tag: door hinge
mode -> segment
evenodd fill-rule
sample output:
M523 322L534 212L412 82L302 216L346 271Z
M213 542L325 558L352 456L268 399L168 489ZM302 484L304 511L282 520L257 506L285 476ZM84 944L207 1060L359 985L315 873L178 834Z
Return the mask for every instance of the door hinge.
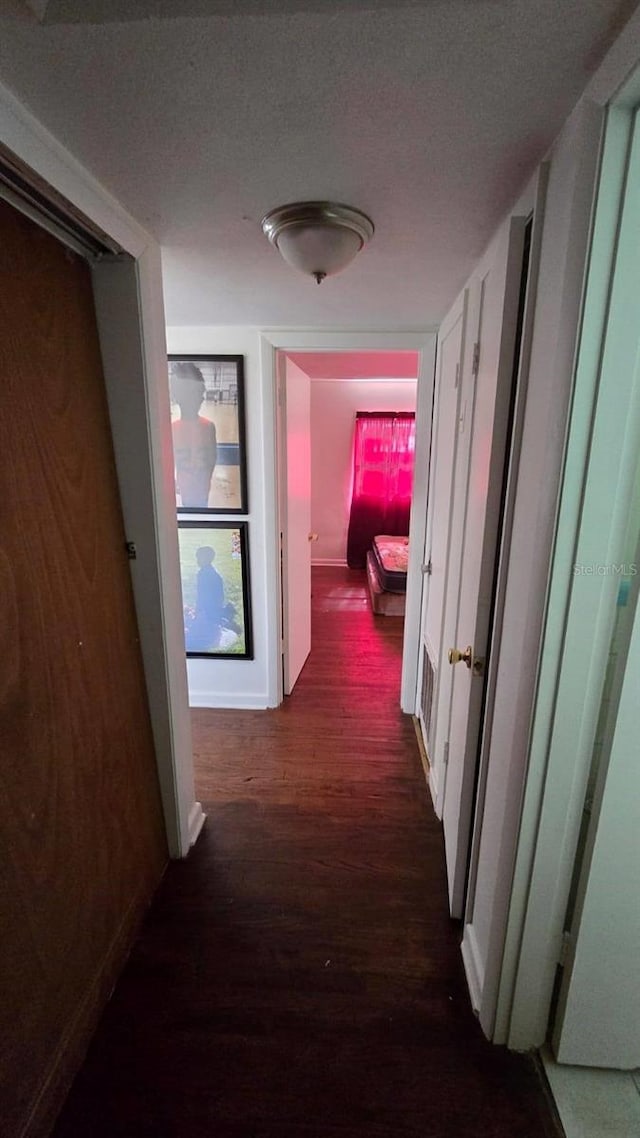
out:
M444 743L443 754L443 764L445 767L448 763L449 755L449 741Z
M460 371L460 366L458 362L456 365L455 375L455 379L454 388L458 388L459 383Z
M472 364L472 374L476 379L479 371L480 349L480 342L475 342L473 347Z
M562 935L562 939L558 959L558 963L560 967L565 967L567 962L571 945L571 940L572 940L570 931L565 930Z
M422 565L422 575L432 575L432 562L430 557L428 562Z
M125 541L125 549L129 560L133 560L137 559L137 550L135 542L131 541Z

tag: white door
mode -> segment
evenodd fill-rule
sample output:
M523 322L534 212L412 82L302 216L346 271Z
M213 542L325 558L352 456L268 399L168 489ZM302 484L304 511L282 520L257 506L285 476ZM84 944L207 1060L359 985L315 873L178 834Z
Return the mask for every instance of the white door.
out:
M442 771L442 734L438 732L438 713L441 671L439 664L442 654L444 600L448 571L451 529L450 503L452 498L458 431L458 415L467 297L465 290L444 321L439 333L436 364L433 429L429 481L429 498L423 570L422 611L417 713L430 765L430 786L436 811L440 817L442 796L439 776Z
M438 810L442 811L451 915L462 917L483 694L483 679L490 627L490 615L507 440L525 226L526 218L512 219L501 228L475 273L469 288L468 313L459 396L452 494L447 504L432 496L432 533L449 528L449 557L443 595L434 601L441 606L442 635L438 663L439 674L434 767ZM428 627L432 599L429 593L426 618ZM458 662L450 662L449 652L458 652ZM446 507L450 513L446 520L437 515Z
M278 353L278 383L281 430L281 506L283 613L283 686L285 695L291 694L310 651L311 643L311 455L310 432L310 378L284 354Z

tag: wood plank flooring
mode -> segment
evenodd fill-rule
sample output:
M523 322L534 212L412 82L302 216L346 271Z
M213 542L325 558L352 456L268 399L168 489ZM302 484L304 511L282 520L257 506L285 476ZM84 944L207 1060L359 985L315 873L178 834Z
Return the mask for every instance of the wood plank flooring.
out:
M170 865L135 950L115 992L55 1132L57 1138L377 1138L551 1138L559 1133L530 1060L487 1044L470 1009L459 951L460 928L448 919L441 830L430 806L412 724L398 709L402 620L370 614L362 572L314 569L313 649L294 693L279 710L264 712L194 711L197 789L209 815L203 834L187 861Z

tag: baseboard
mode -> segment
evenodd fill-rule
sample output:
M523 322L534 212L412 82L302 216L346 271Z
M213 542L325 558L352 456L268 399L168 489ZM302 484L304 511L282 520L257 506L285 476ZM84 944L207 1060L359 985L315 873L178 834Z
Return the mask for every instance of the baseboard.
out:
M438 798L438 788L436 775L434 766L430 764L428 778L428 784L432 799L433 806L437 817L439 817L437 808Z
M189 704L190 708L207 709L226 709L265 710L269 707L267 694L237 693L224 693L189 691Z
M482 984L484 972L480 965L480 960L474 932L472 926L466 925L461 950L466 977L472 1005L474 1012L478 1013L480 1006L482 994Z
M348 568L346 559L317 558L312 558L311 563L312 567L335 567Z
M18 1138L47 1138L63 1106L77 1072L81 1066L105 1006L125 964L153 895L153 889L151 894L134 898L125 913L90 984L73 1017L67 1025L48 1070L44 1074L42 1083Z
M196 842L202 829L206 816L199 801L195 801L193 804L189 813L188 826L189 846L192 847Z
M416 737L422 766L427 786L429 786L431 769L427 752L418 716L412 715L412 720Z

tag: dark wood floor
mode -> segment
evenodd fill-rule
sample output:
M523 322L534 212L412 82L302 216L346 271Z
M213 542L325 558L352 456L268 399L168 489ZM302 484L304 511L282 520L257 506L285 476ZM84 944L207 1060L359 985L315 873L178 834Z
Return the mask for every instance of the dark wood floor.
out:
M539 1138L558 1134L531 1061L487 1044L470 1009L459 953L460 929L448 919L441 830L431 810L411 722L398 708L402 621L370 614L362 574L337 569L314 571L313 649L293 696L276 712L194 711L197 787L209 815L203 835L186 862L171 864L57 1127L56 1138L398 1138Z

